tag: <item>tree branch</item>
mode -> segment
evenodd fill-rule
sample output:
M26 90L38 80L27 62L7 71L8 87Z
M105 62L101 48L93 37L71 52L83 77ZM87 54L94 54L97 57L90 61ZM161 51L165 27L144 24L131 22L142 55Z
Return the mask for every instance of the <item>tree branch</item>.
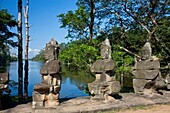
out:
M148 29L147 28L142 22L141 23L137 17L136 13L133 11L133 15L129 12L127 10L127 5L126 7L127 3L128 2L125 2L124 7L124 9L123 10L131 17L144 28L148 33L149 34L151 34L150 30Z
M142 58L138 55L125 48L123 47L121 47L119 48L131 54L140 59Z

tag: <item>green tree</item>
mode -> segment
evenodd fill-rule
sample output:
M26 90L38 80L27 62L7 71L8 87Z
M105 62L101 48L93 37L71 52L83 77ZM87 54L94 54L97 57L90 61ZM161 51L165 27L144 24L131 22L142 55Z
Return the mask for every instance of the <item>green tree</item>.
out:
M10 29L10 28L15 27L16 27L17 23L13 16L8 13L7 10L0 10L0 27L1 25L0 30L0 47L2 50L4 46L5 47L7 45L14 47L17 46L17 43L10 39L15 36L16 36L16 33L11 32Z
M9 51L9 47L16 47L17 45L18 44L11 39L11 38L16 36L16 33L11 32L10 29L11 28L16 27L17 23L13 16L8 13L7 10L2 10L4 9L0 10L0 27L1 25L0 30L0 63L1 61L0 66L0 70L4 69L6 66L7 59L8 61L10 58Z
M161 25L160 26L156 28L155 32L155 36L160 40L155 40L155 41L154 51L153 51L158 57L159 55L159 57L162 61L163 65L167 65L170 61L170 52L169 54L170 50L170 37L169 39L170 35L170 26L169 28L170 22L170 18L164 18L161 20L159 21L163 24ZM164 44L159 44L162 43Z
M101 20L108 18L107 21L103 21L106 23L108 23L107 25L112 27L114 25L119 26L124 28L121 29L128 29L141 28L145 30L148 34L148 41L150 41L153 36L154 38L154 35L156 27L159 27L160 23L158 22L163 18L164 18L168 16L170 0L154 0L156 1L150 0L116 0L112 1L104 0L100 0L99 4L97 8L98 9L96 13L97 13L97 17Z
M119 33L122 36L114 36L112 39L114 40L116 37L121 38L121 42L124 45L120 45L128 49L133 53L138 51L146 41L150 41L152 44L152 48L154 52L153 54L159 55L160 58L162 53L164 57L165 56L168 57L170 53L170 51L169 47L167 43L169 40L168 36L169 34L168 29L169 31L169 26L167 23L169 20L170 1L168 0L145 0L141 1L137 0L116 0L112 1L104 0L100 0L99 4L96 8L96 12L97 18L102 21L105 26L106 26L105 30L105 34L109 35L115 33L114 28L115 26L119 28L120 28Z
M169 62L169 41L170 43L169 34L169 16L168 12L170 7L169 6L170 3L169 0L155 0L157 1L145 0L141 1L135 0L109 0L111 1L105 0L94 0L95 5L94 10L95 11L94 16L95 24L94 22L93 27L97 28L100 32L96 32L93 28L93 34L97 33L97 37L93 37L92 43L87 44L87 42L89 30L84 29L87 29L90 22L90 2L89 0L78 0L77 4L79 9L74 12L72 11L66 14L61 14L59 17L63 28L68 28L69 32L74 33L69 35L79 40L69 43L64 51L60 53L60 58L67 62L72 66L79 67L82 65L77 63L82 62L82 61L77 59L83 58L83 65L87 65L88 59L83 57L81 51L81 45L85 45L94 47L98 51L100 48L100 43L106 39L104 38L108 38L111 42L112 48L112 52L113 50L112 56L115 61L117 66L116 69L116 74L120 75L123 73L128 74L130 71L130 67L134 66L134 55L138 56L140 50L147 40L152 43L153 54L158 56L162 58L163 62ZM81 14L75 13L80 9L80 5L83 9ZM83 25L80 30L75 28L80 26L78 25ZM87 35L81 34L81 30L85 30L83 33ZM99 58L99 53L95 56ZM87 16L79 16L83 14ZM123 50L120 48L125 48ZM84 25L81 23L85 23ZM80 52L81 54L77 54ZM80 20L77 22L75 21Z
M78 41L74 41L70 43L69 43L68 47L61 52L60 51L59 58L63 63L68 64L70 68L76 70L88 70L89 68L95 60L99 57L99 53L97 49L93 46L89 44L87 44L81 41L82 40L76 40Z
M65 14L61 14L57 16L59 19L61 23L61 28L65 28L68 29L68 34L66 38L77 39L82 39L80 38L86 39L90 42L91 42L94 34L95 14L95 0L77 0L79 1L75 4L78 6L78 9L74 11L69 11Z
M147 33L147 41L150 41L152 44L152 48L154 52L154 54L158 54L159 53L159 57L163 57L162 56L161 54L165 54L166 51L166 56L168 56L168 58L170 54L170 50L168 45L167 44L167 40L169 43L169 40L167 36L169 35L169 32L167 32L169 29L167 22L169 19L168 18L170 17L169 13L170 7L169 8L170 2L169 0L154 0L156 1L148 0L139 1L127 0L129 1L125 1L123 7L124 7L124 11L136 22L136 24L141 26L143 30L145 30ZM167 33L163 34L163 30L160 29L165 28L164 30ZM165 59L163 59L164 61L165 63ZM165 27L166 25L166 29ZM161 33L161 37L160 35Z

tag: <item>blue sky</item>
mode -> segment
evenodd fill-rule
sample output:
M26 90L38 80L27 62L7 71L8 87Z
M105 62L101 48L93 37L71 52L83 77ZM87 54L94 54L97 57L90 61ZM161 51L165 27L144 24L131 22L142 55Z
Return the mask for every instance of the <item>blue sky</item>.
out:
M31 41L30 40L29 48L30 46L29 52L29 56L30 58L34 56L39 52L39 50L44 48L46 43L50 41L51 38L54 38L59 42L57 43L68 42L68 40L64 38L67 34L67 30L65 29L60 28L60 23L57 17L56 16L62 13L65 13L70 10L74 10L77 8L75 4L77 0L28 0L30 1L29 6L29 24L33 24L32 25L29 32ZM17 1L19 0L0 0L0 9L7 9L10 14L14 15L14 16L17 20ZM23 47L25 47L25 27L23 24ZM17 53L17 49L12 49L12 51L10 52ZM17 31L16 27L15 29L12 29L12 31L17 32ZM25 1L27 0L23 0L23 4L25 7ZM17 38L15 38L13 39L17 41ZM24 23L24 18L23 21Z

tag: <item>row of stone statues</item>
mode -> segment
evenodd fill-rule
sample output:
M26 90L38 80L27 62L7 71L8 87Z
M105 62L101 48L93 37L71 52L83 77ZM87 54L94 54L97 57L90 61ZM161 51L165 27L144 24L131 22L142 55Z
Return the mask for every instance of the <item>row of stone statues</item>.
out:
M42 76L42 83L40 84L36 84L34 87L33 97L33 101L32 104L33 108L48 108L55 107L59 105L59 93L61 86L61 73L60 75L61 69L60 63L58 60L58 56L59 52L58 43L53 39L52 38L50 42L46 44L45 53L45 57L46 61L44 65L42 67L40 71L40 72ZM108 39L106 39L101 45L101 58L103 59L100 59L93 63L91 67L91 72L95 73L96 80L91 83L88 84L88 86L89 90L92 95L92 99L103 100L106 102L110 101L114 101L113 95L120 93L121 87L119 81L116 81L114 69L115 68L115 64L112 58L111 57L111 47L110 43ZM164 87L166 87L166 89L170 89L170 78L168 75L166 79L166 80L161 77L161 74L159 70L160 68L160 63L158 59L152 56L152 51L151 46L149 42L147 42L141 50L141 57L135 64L132 73L134 76L133 82L134 92L138 94L147 94L145 95L151 94L156 92L157 93Z

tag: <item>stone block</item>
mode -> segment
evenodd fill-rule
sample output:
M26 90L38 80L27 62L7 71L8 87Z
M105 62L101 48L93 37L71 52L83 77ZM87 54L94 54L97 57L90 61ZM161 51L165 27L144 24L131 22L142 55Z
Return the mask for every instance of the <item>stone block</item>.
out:
M156 81L155 88L158 89L164 89L166 86L166 84L164 80L162 79L156 79Z
M116 81L116 76L111 76L107 74L106 75L106 81L109 81L107 82L112 81Z
M167 83L169 83L170 85L170 77L167 77Z
M48 93L50 88L50 85L44 84L36 84L34 87L34 91L41 93Z
M32 93L33 101L37 102L38 101L42 101L46 100L46 95L45 94L41 94L38 92L35 91Z
M167 84L167 89L170 90L170 84Z
M35 101L37 102L33 101L32 104L32 108L36 108L40 109L44 108L44 102L42 101Z
M0 84L0 89L3 89L4 90L8 88L8 85L6 84Z
M47 62L42 66L42 67L40 71L40 74L44 75L51 74L55 74L60 72L61 70L60 62L57 60L51 60Z
M0 73L0 84L6 84L4 83L8 84L8 80L9 74L7 73Z
M98 93L99 89L99 86L97 82L95 81L93 82L88 84L89 92L92 94L98 94L99 92Z
M145 61L140 61L135 63L134 69L139 70L139 69L144 70L159 70L160 68L160 62L158 61L154 61L149 60Z
M98 74L94 75L96 76L96 81L98 81L102 82L106 81L106 76L103 72L102 74Z
M115 65L114 61L111 59L106 59L102 60L98 60L93 64L91 68L91 72L102 73L103 72L110 71L114 69Z
M45 108L57 108L55 107L60 105L59 104L58 100L47 100L45 103Z
M142 79L133 79L133 85L134 91L135 93L139 93L143 92L144 86L147 84L148 80Z
M115 76L111 76L105 73L101 73L103 74L95 74L96 78L96 81L102 81L100 82L111 81L115 81Z
M136 71L132 71L132 74L136 77L134 78L141 79L146 79L151 80L157 77L160 72L159 70L134 70Z
M108 92L106 93L111 94L113 94L118 93L121 89L121 87L119 81L112 81L107 83L109 84L107 88L108 88Z
M96 80L99 81L100 81L101 77L101 74L95 74Z

